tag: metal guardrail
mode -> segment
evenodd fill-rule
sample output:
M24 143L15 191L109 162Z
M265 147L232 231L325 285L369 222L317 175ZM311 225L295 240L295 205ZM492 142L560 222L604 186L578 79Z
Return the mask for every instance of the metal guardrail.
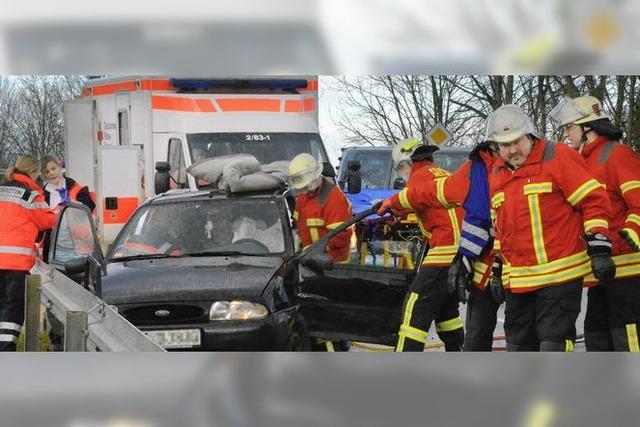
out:
M77 351L112 351L135 352L165 351L103 301L70 279L60 272L38 259L31 273L41 275L40 291L42 304L65 326L65 349Z

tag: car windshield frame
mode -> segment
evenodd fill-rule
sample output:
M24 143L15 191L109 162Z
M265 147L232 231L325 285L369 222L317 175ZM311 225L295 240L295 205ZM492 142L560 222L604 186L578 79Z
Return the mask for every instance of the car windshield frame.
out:
M192 133L186 135L190 157L193 163L205 159L225 155L243 153L253 155L263 164L270 163L274 161L287 161L301 153L309 153L322 162L329 162L328 154L325 149L323 141L319 133L305 132L206 132L202 133ZM266 158L265 154L271 156L278 152L278 143L284 149L281 158ZM211 144L228 144L226 149L212 150ZM258 150L252 151L253 146L265 145L269 148L262 147Z
M280 196L266 196L264 197L224 197L169 200L161 200L141 206L126 223L114 241L105 257L105 263L120 262L135 259L173 259L189 257L214 257L221 256L272 257L287 258L293 255L294 242L284 198ZM192 208L181 208L193 210L197 206L205 203L224 203L228 204L239 203L246 203L255 207L257 202L263 204L274 203L278 218L281 225L283 250L279 252L247 252L237 249L231 249L231 243L211 249L194 252L187 252L164 257L157 253L141 254L115 256L135 230L142 218L154 209L158 208L162 209L173 206L186 205L192 205ZM230 231L234 223L227 223ZM203 256L201 252L208 252L209 254ZM209 210L215 211L215 208Z

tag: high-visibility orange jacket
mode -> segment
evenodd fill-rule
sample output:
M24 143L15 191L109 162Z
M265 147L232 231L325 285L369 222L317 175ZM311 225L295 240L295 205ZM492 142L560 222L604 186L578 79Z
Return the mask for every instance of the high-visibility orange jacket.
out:
M584 161L576 151L563 144L556 144L541 140L535 140L530 154L524 165L514 171L500 158L494 164L489 177L492 206L496 215L495 227L496 239L494 246L501 253L503 261L503 283L514 293L529 292L545 286L558 284L584 277L591 272L590 260L586 252L586 243L582 237L585 232L598 232L609 236L608 227L611 207L604 187L587 171Z
M331 230L339 226L352 217L352 212L350 203L338 186L324 178L320 187L311 194L304 194L297 196L294 217L297 224L298 234L304 248L319 240ZM348 228L334 237L329 241L327 249L333 260L337 262L346 262L349 258L352 230Z
M600 137L583 147L582 155L585 159L588 169L600 183L605 186L611 203L612 213L609 225L613 245L612 252L614 261L616 265L616 278L640 277L640 253L634 251L628 243L618 234L619 230L624 229L632 234L637 241L640 234L640 156L629 147L618 142L608 140L604 137ZM585 284L590 285L597 282L593 275L585 277Z
M471 185L471 170L473 161L469 160L460 166L460 168L449 177L444 180L439 186L439 195L437 183L433 191L441 207L449 208L453 206L463 206L467 198ZM494 250L487 250L478 258L474 260L472 282L478 288L484 290L488 284L491 274L491 265L493 261ZM479 155L489 173L494 162L498 158L493 156L485 151L479 151Z
M45 201L42 190L36 183L27 176L20 173L14 173L9 181L0 185L0 270L14 270L27 271L31 269L35 262L35 244L38 232L52 228L55 222L55 216Z
M439 199L443 183L452 173L438 167L434 163L426 160L413 163L410 177L405 188L391 198L392 207L396 210L410 210L415 212L421 229L429 246L429 250L422 265L449 266L457 252L460 235L460 225L464 215L464 211L461 207L441 208Z

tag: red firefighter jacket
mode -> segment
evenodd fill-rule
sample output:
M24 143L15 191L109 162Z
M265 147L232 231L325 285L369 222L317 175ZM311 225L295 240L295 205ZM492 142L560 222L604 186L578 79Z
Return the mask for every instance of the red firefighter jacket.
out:
M585 145L582 152L589 170L599 182L605 186L611 203L612 215L609 224L613 246L613 259L616 265L616 278L640 277L640 253L634 251L628 243L618 234L619 230L624 229L631 234L637 242L640 235L640 156L629 147L618 142L608 140L604 137L599 137L592 142ZM596 279L591 274L585 278L585 284L590 285L596 283Z
M493 247L501 252L503 263L503 284L514 293L530 292L545 286L554 285L581 278L591 273L590 260L586 253L586 243L582 237L585 232L601 232L607 236L611 207L604 187L587 171L584 161L577 152L563 144L556 144L541 140L535 140L530 154L525 164L514 171L501 159L497 159L489 176L492 204L496 217L495 226L496 240Z
M445 180L452 174L438 167L434 163L426 160L413 163L411 175L405 188L391 198L392 207L396 210L410 210L416 212L419 225L426 240L429 245L429 250L422 265L443 266L449 266L457 252L460 238L460 225L464 215L464 209L451 206L444 210L440 205L441 191Z
M443 182L440 189L440 195L436 198L441 206L447 208L453 206L463 206L469 193L471 184L471 173L472 161L468 160L454 173ZM473 262L473 270L472 283L480 289L485 290L491 275L491 266L494 254L494 250L488 250ZM486 167L488 172L497 158L484 151L479 151L479 155ZM437 186L433 193L437 195Z
M329 180L323 179L321 186L311 194L304 194L297 196L294 217L297 223L298 235L304 248L319 240L331 230L339 226L352 217L351 205L341 190ZM352 230L348 228L334 237L329 241L328 248L329 255L337 262L348 262L351 242Z
M27 176L20 173L14 173L9 181L0 185L0 270L14 270L27 271L31 269L35 262L35 243L39 231L50 229L54 226L55 220L54 214L45 201L42 190L36 183Z

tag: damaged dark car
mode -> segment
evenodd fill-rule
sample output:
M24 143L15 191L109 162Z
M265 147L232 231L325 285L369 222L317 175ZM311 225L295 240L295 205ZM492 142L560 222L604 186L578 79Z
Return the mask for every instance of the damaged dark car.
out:
M354 341L392 345L399 326L402 302L420 257L421 245L413 237L383 241L390 228L376 219L365 221L356 217L356 237L352 250L352 262L348 264L333 264L324 253L321 241L314 250L296 254L296 239L291 216L291 199L285 191L233 194L211 191L188 191L176 190L148 200L133 214L104 257L96 244L89 255L82 245L82 233L74 232L80 222L93 222L87 210L75 205L65 206L53 234L48 263L68 273L84 274L84 284L161 346L169 350L239 351L307 351L316 339ZM81 273L73 267L87 260L87 270Z

